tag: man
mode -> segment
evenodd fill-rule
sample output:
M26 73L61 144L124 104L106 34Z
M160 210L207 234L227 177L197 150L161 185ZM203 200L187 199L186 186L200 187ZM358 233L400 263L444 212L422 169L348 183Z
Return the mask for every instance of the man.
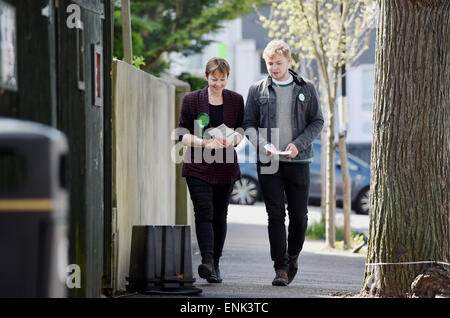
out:
M309 190L309 164L314 156L312 142L319 136L324 123L315 88L293 71L289 69L291 62L291 55L289 46L283 41L273 40L266 46L263 55L269 73L268 77L253 84L250 88L248 93L244 115L243 127L246 131L246 135L257 149L258 159L257 165L259 182L261 187L268 216L268 229L271 257L274 262L275 277L271 285L280 286L287 286L294 278L298 269L298 257L305 239L307 224L307 209ZM287 202L287 207L289 218L288 236L286 243L285 212L285 198ZM268 162L279 160L278 169L267 169ZM285 155L278 156L276 151L286 151Z

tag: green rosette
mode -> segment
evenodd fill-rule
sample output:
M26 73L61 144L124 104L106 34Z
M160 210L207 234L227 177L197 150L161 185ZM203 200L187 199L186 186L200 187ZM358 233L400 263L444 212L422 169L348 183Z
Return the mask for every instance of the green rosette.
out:
M196 120L198 124L200 129L201 136L203 139L204 132L204 128L209 124L210 120L210 118L208 114L206 113L201 113L197 118L197 120Z

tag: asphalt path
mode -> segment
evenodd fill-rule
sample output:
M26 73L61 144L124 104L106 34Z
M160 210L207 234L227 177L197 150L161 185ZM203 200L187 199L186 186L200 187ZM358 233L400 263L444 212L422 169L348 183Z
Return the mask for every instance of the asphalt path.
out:
M195 286L203 290L201 297L240 298L256 298L331 297L337 293L356 293L360 291L364 273L365 255L327 249L324 241L306 240L304 247L299 259L299 271L293 282L288 287L278 287L270 285L274 275L273 263L270 258L269 245L267 230L267 217L263 203L259 202L252 206L230 205L228 215L228 231L221 262L222 284L210 284L198 277L196 270L201 260L200 256L194 242L193 268L197 281ZM351 220L352 230L367 234L368 224L368 216L355 215L352 211ZM309 223L320 221L320 207L309 206ZM336 217L337 225L343 224L342 209L337 209Z
M213 299L266 298L332 298L338 295L354 295L360 291L364 275L365 255L326 248L325 241L306 240L299 258L299 272L291 284L285 287L271 286L275 274L270 256L267 228L267 216L263 202L259 202L252 206L230 205L228 213L228 227L227 236L220 265L223 280L222 284L211 284L198 276L197 268L201 260L194 234L192 248L192 268L196 281L194 285L203 291L197 295L144 295L140 294L128 295L134 298L158 298L162 297L179 298L195 298L197 302L207 298ZM367 234L369 216L360 216L352 212L351 219L352 230ZM310 206L308 210L309 224L320 221L320 207ZM342 209L337 209L336 218L337 225L343 224Z

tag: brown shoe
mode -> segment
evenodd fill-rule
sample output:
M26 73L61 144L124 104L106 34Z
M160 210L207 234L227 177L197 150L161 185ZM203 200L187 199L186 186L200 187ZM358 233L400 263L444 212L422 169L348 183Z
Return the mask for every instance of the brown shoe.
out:
M288 284L290 284L294 278L298 270L298 253L297 256L293 257L289 256L288 263L289 267L287 275L288 275Z
M276 270L276 275L272 283L273 286L287 286L288 284L288 274L286 270Z

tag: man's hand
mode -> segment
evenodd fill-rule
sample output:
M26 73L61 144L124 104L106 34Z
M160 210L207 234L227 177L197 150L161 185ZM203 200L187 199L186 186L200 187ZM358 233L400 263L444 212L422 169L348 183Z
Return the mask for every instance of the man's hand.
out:
M283 155L283 157L288 158L294 158L298 155L298 151L295 145L291 143L289 144L288 144L285 150L285 151L289 151L290 149L291 153L292 154L287 155Z
M269 151L269 150L266 149L266 155L269 157L273 155L274 155L274 153ZM269 144L270 148L274 150L275 153L277 150L277 149L273 144Z

